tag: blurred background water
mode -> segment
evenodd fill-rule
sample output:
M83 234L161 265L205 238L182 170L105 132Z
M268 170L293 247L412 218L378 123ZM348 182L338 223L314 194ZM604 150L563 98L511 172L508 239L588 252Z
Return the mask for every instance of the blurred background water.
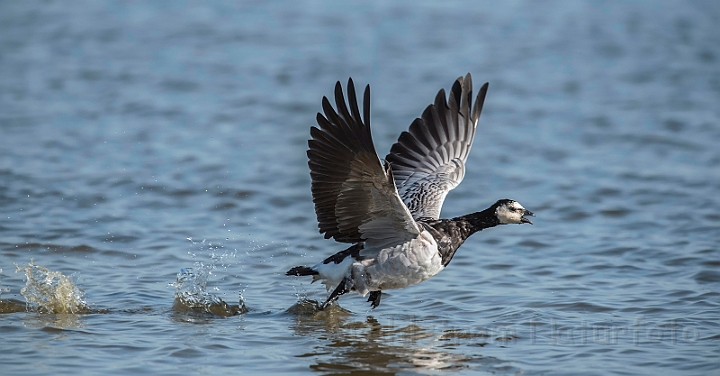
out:
M716 1L308 2L304 1L222 2L1 1L0 6L0 365L3 375L120 374L467 374L534 375L719 374L720 361L720 7ZM440 90L470 71L476 86L491 83L465 180L447 199L442 216L449 217L484 208L500 198L514 198L536 213L535 225L494 228L475 235L460 250L447 271L420 285L388 293L376 311L358 296L344 296L339 307L317 313L311 301L325 299L323 287L282 275L290 266L313 263L344 247L318 235L304 150L323 95L331 95L334 83L352 77L358 86L371 85L373 134L381 156Z

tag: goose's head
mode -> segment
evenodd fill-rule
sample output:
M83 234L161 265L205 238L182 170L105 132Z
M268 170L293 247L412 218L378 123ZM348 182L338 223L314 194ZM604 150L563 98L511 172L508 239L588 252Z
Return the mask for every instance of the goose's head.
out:
M496 202L495 207L495 214L500 224L520 224L525 223L532 224L532 222L524 216L535 216L533 213L526 209L519 203L513 200L505 199L501 199Z

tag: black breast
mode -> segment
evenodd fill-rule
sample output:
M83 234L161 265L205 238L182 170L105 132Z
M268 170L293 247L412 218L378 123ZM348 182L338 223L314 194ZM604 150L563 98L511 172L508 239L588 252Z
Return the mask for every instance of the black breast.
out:
M469 236L471 232L467 228L465 222L445 219L431 221L421 222L427 231L432 234L438 246L438 251L441 257L443 266L447 266L449 264L457 250Z

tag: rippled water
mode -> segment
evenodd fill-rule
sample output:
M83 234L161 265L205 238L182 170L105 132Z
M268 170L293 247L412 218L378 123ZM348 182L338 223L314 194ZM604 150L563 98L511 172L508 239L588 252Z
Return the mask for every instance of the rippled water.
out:
M94 1L0 3L0 343L1 374L310 374L677 374L716 375L720 369L720 146L720 8L715 1L601 2L352 2L343 4L310 2L119 3ZM317 233L305 154L306 141L322 96L331 94L334 82L352 76L358 85L372 85L373 130L377 148L383 154L440 89L467 72L491 85L464 183L449 195L443 214L448 217L484 208L500 198L514 198L536 213L535 226L508 226L479 232L462 247L447 270L423 284L388 293L376 311L358 296L343 296L339 306L317 313L315 302L326 298L322 286L282 275L289 267L313 262L343 248ZM78 303L82 309L48 309L62 279L60 301Z

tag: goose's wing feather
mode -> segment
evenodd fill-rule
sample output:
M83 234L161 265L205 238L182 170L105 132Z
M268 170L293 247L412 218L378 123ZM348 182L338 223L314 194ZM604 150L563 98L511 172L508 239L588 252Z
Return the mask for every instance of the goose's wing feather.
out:
M416 220L423 218L438 219L446 195L462 181L465 173L465 163L471 147L489 83L483 85L477 95L474 105L471 105L472 95L472 79L469 73L464 77L459 77L455 82L446 101L443 88L438 93L434 102L426 108L421 117L414 120L407 132L403 132L385 159L392 167L398 191L402 199Z
M317 118L318 127L311 127L308 155L312 182L311 189L320 231L327 238L333 238L338 241L354 243L366 240L377 241L385 244L400 243L413 238L421 231L398 194L390 166L383 166L374 148L369 123L369 86L365 88L362 118L359 111L354 84L350 78L347 86L350 111L346 104L340 83L336 83L335 92L336 111L325 96L322 102L323 114L318 113Z

